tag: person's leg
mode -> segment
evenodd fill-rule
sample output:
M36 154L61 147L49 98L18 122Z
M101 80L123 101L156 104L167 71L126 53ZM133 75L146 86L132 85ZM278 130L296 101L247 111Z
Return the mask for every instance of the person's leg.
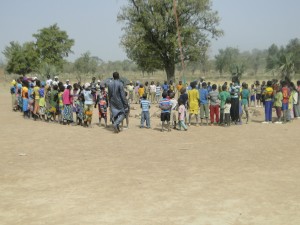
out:
M214 122L214 106L211 105L209 106L210 110L210 121L212 125Z
M147 128L150 128L151 127L150 122L150 114L149 111L145 112L146 122L146 124Z
M145 117L145 113L143 110L141 113L141 117L140 128L143 128L144 126Z
M216 123L219 124L219 107L217 104L215 107Z
M265 121L268 122L269 120L269 104L267 102L269 101L265 102L268 104L265 104Z
M209 112L208 105L209 104L205 104L204 106L205 116L206 121L206 125L208 125Z
M220 108L220 125L223 125L224 123L224 109L222 108Z
M114 128L116 132L119 132L120 130L119 126L123 120L125 116L124 113L119 114L115 119L114 122Z
M185 131L186 129L187 131L187 127L183 120L180 121L181 127L183 127Z

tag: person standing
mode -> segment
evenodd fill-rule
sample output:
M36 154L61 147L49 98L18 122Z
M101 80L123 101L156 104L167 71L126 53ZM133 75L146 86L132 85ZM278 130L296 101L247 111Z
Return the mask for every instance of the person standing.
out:
M113 76L113 81L108 84L108 97L109 105L111 112L111 117L113 124L114 129L116 133L120 132L119 124L120 126L120 124L123 120L125 116L125 108L127 107L128 103L126 98L124 89L123 84L119 79L119 73L114 71Z

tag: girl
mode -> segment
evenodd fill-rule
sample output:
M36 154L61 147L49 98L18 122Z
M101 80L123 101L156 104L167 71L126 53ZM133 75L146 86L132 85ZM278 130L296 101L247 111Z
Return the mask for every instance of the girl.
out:
M155 99L156 91L156 84L155 86L154 81L152 81L150 85L150 102L153 103L154 103Z
M61 125L63 122L63 112L64 108L63 101L63 96L62 98L65 89L64 85L60 82L59 81L58 97L58 111L57 109L58 117L58 121Z
M105 123L105 127L107 127L107 113L108 99L107 94L105 90L105 86L104 85L100 85L100 90L95 103L94 107L95 109L97 104L98 105L99 117L99 126L101 126L101 119L103 118Z
M23 80L22 95L23 105L22 103L23 110L23 115L24 119L26 118L30 118L28 103L28 81L26 80L24 82Z
M276 89L276 93L274 97L274 105L276 112L277 118L277 122L276 120L275 124L282 124L281 119L281 112L282 104L283 96L281 91L280 90L279 86L277 86Z
M269 124L267 123L272 123L272 116L273 94L272 81L267 81L267 85L264 90L263 97L264 95L265 112L265 121L263 123Z
M72 104L73 106L73 101L71 93L72 87L71 85L68 85L66 89L64 91L62 97L64 107L63 108L63 125L69 124L73 122L73 111Z
M83 126L82 122L84 118L84 98L82 94L80 94L77 99L75 103L76 113L76 117L77 125Z
M192 90L188 91L188 98L189 116L189 120L188 122L190 127L191 123L191 117L194 115L196 118L196 126L200 125L199 124L199 120L198 116L199 110L199 93L197 89L196 88L196 82L192 82L191 85Z
M85 99L84 106L84 127L91 127L91 124L93 112L93 97L92 92L90 88L90 84L88 83L85 84L85 89L83 91L84 101Z
M186 109L184 104L182 100L180 98L178 101L179 106L178 111L178 118L179 124L178 122L179 128L180 131L182 126L186 132L187 130L187 125L186 127L184 120L185 122Z
M261 107L261 89L260 82L258 81L256 81L255 86L256 100L256 107Z
M45 104L45 91L44 86L45 88L45 82L41 82L41 87L39 91L40 96L39 105L39 114L41 118L41 119L45 120L46 102Z
M224 122L225 126L230 126L230 115L231 103L231 99L229 98L227 98L224 106L224 110L225 120Z
M35 121L39 116L39 111L40 105L39 107L40 95L39 91L40 89L40 81L38 80L36 80L36 85L33 89L34 95L34 109L33 113L34 119Z
M253 102L253 106L256 107L255 95L255 91L254 84L252 84L251 86L250 95L251 93L250 102L250 108L252 105Z
M248 89L248 85L245 83L243 83L242 86L242 90L241 95L242 99L241 104L242 102L242 111L246 113L246 124L248 123L249 115L248 111L249 103L249 97L250 93ZM240 122L242 122L241 120Z

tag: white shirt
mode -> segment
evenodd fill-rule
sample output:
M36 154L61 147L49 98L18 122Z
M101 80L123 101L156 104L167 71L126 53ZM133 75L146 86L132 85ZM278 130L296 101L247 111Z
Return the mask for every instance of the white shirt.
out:
M156 91L156 85L152 84L154 85L150 85L150 93L155 93Z

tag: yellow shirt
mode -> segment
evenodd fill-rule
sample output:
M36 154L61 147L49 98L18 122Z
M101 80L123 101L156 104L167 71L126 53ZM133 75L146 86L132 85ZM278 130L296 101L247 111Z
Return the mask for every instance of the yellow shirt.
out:
M28 98L28 88L26 87L22 87L22 98ZM27 97L26 95L27 92Z
M189 112L193 114L198 114L199 108L199 91L197 89L193 89L189 91L188 92L188 98L189 108Z
M139 96L142 97L145 91L144 86L143 88L139 88L138 91Z
M38 99L40 99L39 90L41 89L37 86L36 85L33 89L35 96L36 101Z

